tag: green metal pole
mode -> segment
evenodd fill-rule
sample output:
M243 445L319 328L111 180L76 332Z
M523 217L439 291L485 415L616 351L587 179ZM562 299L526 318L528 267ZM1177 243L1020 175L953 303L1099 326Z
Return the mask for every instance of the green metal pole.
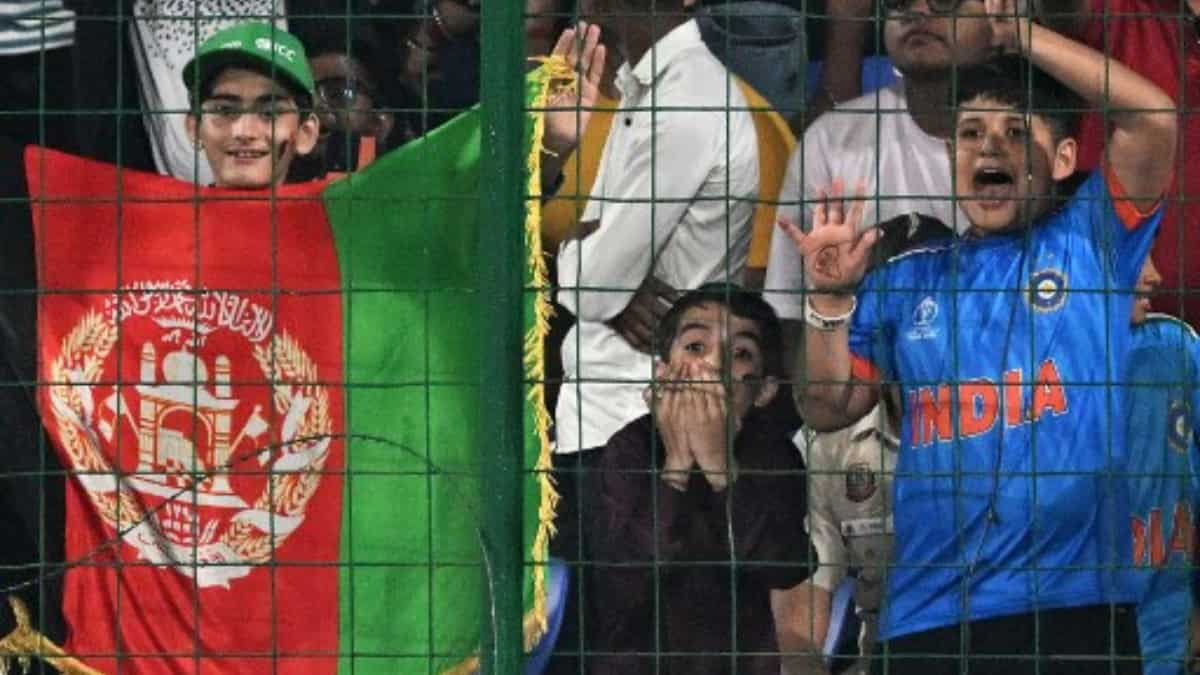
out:
M523 664L522 625L523 546L522 533L523 409L523 314L525 165L524 138L524 58L523 3L518 0L487 0L481 4L481 108L483 123L479 249L481 302L486 331L480 336L484 368L480 385L482 528L486 582L491 595L485 599L481 646L482 666L484 675L520 675Z

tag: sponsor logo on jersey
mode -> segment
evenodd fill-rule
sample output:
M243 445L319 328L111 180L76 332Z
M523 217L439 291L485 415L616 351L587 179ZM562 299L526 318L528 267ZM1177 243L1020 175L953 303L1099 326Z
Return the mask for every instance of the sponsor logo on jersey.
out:
M1188 450L1192 434L1190 405L1185 401L1173 399L1170 403L1167 419L1168 425L1166 436L1170 447L1177 452L1184 453Z
M873 496L877 488L877 481L876 476L867 463L855 463L848 467L845 477L845 490L846 498L852 502L861 503Z
M1034 309L1043 312L1051 312L1060 309L1065 301L1067 293L1067 282L1065 274L1061 270L1049 268L1037 271L1031 276L1031 286L1029 292L1029 300Z
M1005 426L1011 428L1038 421L1046 414L1057 416L1067 413L1068 401L1059 368L1053 359L1047 359L1039 367L1033 382L1028 382L1020 368L1004 372L1002 384L985 377L917 388L909 394L909 410L911 416L912 446L919 447L953 439L956 426L959 438L969 438L989 432L1002 416ZM1033 394L1026 400L1029 389ZM958 415L953 414L957 404Z
M915 306L912 315L912 326L907 333L908 340L923 340L936 338L939 332L936 323L939 313L939 306L932 296L927 296Z

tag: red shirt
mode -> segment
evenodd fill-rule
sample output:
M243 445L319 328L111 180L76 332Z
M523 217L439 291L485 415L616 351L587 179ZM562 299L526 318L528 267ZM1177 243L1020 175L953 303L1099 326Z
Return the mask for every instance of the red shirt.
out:
M1154 299L1155 309L1177 315L1200 329L1200 216L1200 207L1190 200L1200 199L1200 165L1190 162L1191 151L1200 146L1200 38L1189 13L1180 16L1179 0L1090 0L1093 17L1087 24L1082 37L1087 44L1109 55L1152 81L1170 95L1180 106L1180 132L1174 172L1175 179L1167 194L1168 202L1153 251L1154 260L1164 279L1162 294ZM1080 135L1080 169L1096 168L1102 156L1107 134L1102 113L1085 115Z

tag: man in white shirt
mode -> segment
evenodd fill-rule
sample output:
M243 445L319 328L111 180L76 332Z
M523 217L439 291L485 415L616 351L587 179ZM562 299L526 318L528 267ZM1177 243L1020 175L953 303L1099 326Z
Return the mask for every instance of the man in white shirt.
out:
M740 281L748 252L753 204L758 188L758 156L754 125L745 100L731 75L702 42L699 29L688 13L697 0L585 0L580 13L600 23L565 31L555 51L583 67L579 96L564 93L550 103L558 112L547 112L543 182L551 185L583 132L609 46L622 63L615 82L622 96L579 230L558 252L558 301L577 318L562 347L564 379L556 410L556 468L560 495L554 551L571 559L579 558L578 511L577 475L616 432L648 412L642 394L655 372L651 344L640 351L623 336L624 314L640 288L665 285L678 290L694 289L709 281ZM603 30L606 45L598 45Z
M968 226L952 200L951 168L947 145L955 122L950 102L954 69L983 61L991 52L991 34L982 0L886 0L884 40L889 55L902 78L895 84L841 104L814 121L793 154L781 193L780 216L809 227L812 201L820 199L819 190L832 184L834 180L866 178L865 194L870 198L862 221L867 227L912 212L934 217L960 233ZM785 336L794 339L803 316L801 260L785 234L774 232L765 281L766 297L785 322ZM792 377L798 381L804 374L793 369ZM855 20L869 21L869 14Z

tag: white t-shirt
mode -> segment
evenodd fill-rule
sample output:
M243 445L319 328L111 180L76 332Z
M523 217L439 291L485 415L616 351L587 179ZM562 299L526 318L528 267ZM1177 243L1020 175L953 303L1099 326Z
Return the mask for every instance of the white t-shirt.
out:
M952 199L951 159L946 141L923 132L908 112L903 80L877 91L846 102L818 118L806 132L801 143L792 154L780 197L779 214L800 223L807 231L811 226L812 209L809 201L817 198L819 190L828 189L837 177L844 181L850 194L860 179L866 181L866 194L873 198L866 206L863 223L868 226L913 212L935 217L957 232L964 232L970 225ZM803 287L802 264L791 240L777 228L773 233L765 280L766 298L782 318L800 320L804 317L799 290Z
M286 30L283 0L135 0L133 11L134 19L130 30L139 77L143 114L156 166L160 173L205 186L213 182L212 172L202 152L198 152L186 133L185 120L190 104L188 93L182 79L183 69L193 57L197 46L222 29L247 21L264 21L274 15L276 27Z
M622 312L648 273L682 292L721 279L741 280L748 254L751 218L758 189L758 152L755 128L740 88L702 41L694 19L670 31L632 68L623 64L616 80L623 97L601 157L595 184L581 220L600 222L596 231L582 240L566 240L558 253L558 299L578 320L561 345L565 378L556 409L556 452L568 453L604 445L613 434L648 411L641 394L653 376L653 357L637 351L606 323Z

